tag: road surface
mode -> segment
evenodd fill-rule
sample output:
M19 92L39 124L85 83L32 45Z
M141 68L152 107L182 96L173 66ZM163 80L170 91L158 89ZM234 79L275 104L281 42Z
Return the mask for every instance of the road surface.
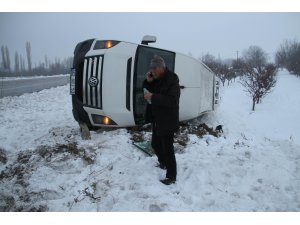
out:
M65 85L70 82L69 81L69 76L67 75L65 76L58 76L50 77L52 76L44 77L40 77L27 79L7 80L0 78L0 98L6 97L7 96L17 96L21 95L25 93L30 93L39 91L53 87L55 87Z

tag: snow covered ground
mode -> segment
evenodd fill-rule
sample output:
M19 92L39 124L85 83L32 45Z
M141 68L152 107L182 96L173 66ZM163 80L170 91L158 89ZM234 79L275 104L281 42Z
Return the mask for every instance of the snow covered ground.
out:
M255 112L251 112L251 103L240 84L236 82L222 88L222 97L219 107L215 112L202 117L200 122L204 122L211 126L223 124L224 134L219 138L207 135L200 139L195 135L189 135L189 142L185 149L176 154L178 169L178 177L176 185L166 186L160 183L159 179L164 178L165 172L154 166L156 162L156 157L149 157L131 145L130 135L126 129L107 129L92 133L92 140L86 141L81 140L78 127L72 116L71 109L71 100L68 85L31 94L25 94L19 97L6 97L0 100L0 144L2 159L0 163L0 211L8 210L15 211L175 211L300 211L300 134L299 130L300 100L300 79L290 75L285 71L280 71L276 89L258 105Z

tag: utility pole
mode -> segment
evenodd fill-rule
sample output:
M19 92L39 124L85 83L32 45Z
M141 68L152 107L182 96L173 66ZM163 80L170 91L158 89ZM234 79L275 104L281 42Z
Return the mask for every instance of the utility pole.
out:
M238 55L239 51L236 51L237 55L237 63L238 61Z

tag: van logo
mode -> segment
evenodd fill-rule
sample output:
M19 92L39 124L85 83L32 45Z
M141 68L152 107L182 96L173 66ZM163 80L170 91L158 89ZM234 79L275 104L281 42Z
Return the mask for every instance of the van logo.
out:
M95 77L90 77L89 80L89 84L92 88L93 87L97 86L98 82L98 79Z

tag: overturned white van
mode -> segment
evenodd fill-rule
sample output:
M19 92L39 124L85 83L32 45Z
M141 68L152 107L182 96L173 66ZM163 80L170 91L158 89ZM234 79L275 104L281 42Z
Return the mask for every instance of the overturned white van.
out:
M75 120L81 124L85 124L90 129L101 127L129 127L139 125L144 123L144 115L147 102L144 100L142 84L146 73L149 69L150 62L154 55L159 55L164 59L169 70L173 71L179 76L181 91L179 113L180 121L190 120L197 117L206 112L214 110L215 105L218 101L218 96L219 84L213 72L205 65L202 62L191 57L177 52L153 47L147 44L151 42L155 42L156 38L152 36L145 36L141 44L137 44L123 41L90 39L77 44L74 53L73 67L70 78L70 91L72 98L73 113Z

